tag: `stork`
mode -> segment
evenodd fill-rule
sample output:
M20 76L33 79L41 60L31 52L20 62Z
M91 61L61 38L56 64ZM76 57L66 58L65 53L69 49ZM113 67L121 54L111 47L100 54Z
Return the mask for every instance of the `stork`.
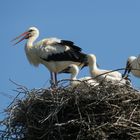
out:
M39 34L39 30L35 27L30 27L27 31L23 33L19 36L12 40L14 41L18 39L20 39L19 41L14 44L15 45L22 41L22 40L27 39L27 44L26 42L25 49L26 55L29 61L32 65L37 66L40 64L42 64L46 66L50 72L51 74L51 80L56 87L57 83L57 73L58 73L67 67L71 64L75 64L82 67L87 65L87 58L86 54L83 53L81 48L75 45L74 42L66 40L62 40L57 38L47 38L40 41L36 43L34 43L37 38L38 38Z
M71 75L71 77L70 86L74 88L75 87L79 85L83 82L85 82L89 85L96 86L100 84L95 80L91 79L93 78L89 76L85 77L84 77L77 79L77 77L79 73L79 67L77 65L73 64L69 65L68 67L61 72L66 73L70 73Z
M130 72L136 77L140 78L140 54L138 57L132 56L130 56L127 60L125 71L123 75L123 77L127 77Z
M112 81L113 83L124 84L129 84L131 83L127 80L122 78L122 74L121 73L117 71L113 71L113 72L110 70L106 70L100 69L97 67L96 60L96 56L92 54L88 54L90 55L87 55L88 63L91 76L91 77L95 78L99 81L105 80L104 79L108 81Z

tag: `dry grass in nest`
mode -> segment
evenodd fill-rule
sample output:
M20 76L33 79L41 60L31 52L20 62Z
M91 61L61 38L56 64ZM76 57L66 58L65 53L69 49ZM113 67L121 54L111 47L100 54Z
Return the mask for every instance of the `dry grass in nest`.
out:
M24 93L24 97L21 99L15 99L10 106L6 110L7 114L7 118L1 122L1 125L6 126L5 131L1 132L1 138L4 140L9 140L13 139L18 140L125 140L136 140L140 139L140 92L136 90L131 87L124 85L121 86L112 84L107 82L102 82L101 84L95 87L93 86L88 86L86 83L82 88L77 87L73 89L68 88L59 88L55 90L45 89L37 89L29 90L23 87L18 90L19 93Z

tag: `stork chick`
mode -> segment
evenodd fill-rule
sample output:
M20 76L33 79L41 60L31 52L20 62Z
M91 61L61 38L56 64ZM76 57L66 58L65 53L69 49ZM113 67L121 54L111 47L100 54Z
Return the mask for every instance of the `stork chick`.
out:
M106 70L100 69L97 67L96 60L96 56L92 54L89 54L88 56L87 54L89 67L91 77L95 78L99 81L107 80L108 81L112 81L113 83L128 84L128 80L126 80L122 78L122 74L121 73L117 71L111 72L111 70Z
M77 79L77 77L79 73L79 67L77 65L73 64L70 65L65 69L61 72L66 73L70 73L71 75L71 79L70 84L72 88L73 86L73 88L85 82L86 83L89 85L96 86L100 84L95 80L91 79L93 78L89 76L85 77L84 77Z

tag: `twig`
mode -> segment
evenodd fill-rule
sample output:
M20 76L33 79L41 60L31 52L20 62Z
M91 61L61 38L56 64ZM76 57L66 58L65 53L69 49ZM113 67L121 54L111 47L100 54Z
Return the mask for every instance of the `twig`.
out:
M136 105L136 106L133 110L129 118L129 120L131 120L133 115L134 114L136 110L138 105Z

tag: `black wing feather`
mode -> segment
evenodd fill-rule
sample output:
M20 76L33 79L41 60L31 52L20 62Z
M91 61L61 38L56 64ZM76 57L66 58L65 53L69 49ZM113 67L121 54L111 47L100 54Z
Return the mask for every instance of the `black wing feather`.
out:
M81 52L82 49L80 47L73 45L75 44L71 41L65 40L61 40L61 42L57 44L64 45L66 45L70 47L70 49L61 53L57 53L48 55L47 58L45 58L39 57L45 61L49 61L47 62L52 61L70 61L82 63L85 65L83 66L87 66L88 62L87 64L87 55Z
M81 52L74 52L73 50L69 50L67 51L66 51L62 53L48 55L48 57L46 58L40 58L42 59L49 62L50 61L72 61L76 62L83 63L86 65L87 65L87 55Z
M61 43L58 44L65 45L66 45L70 47L74 50L77 51L81 51L83 50L79 47L75 45L74 46L74 42L66 40L61 40Z

